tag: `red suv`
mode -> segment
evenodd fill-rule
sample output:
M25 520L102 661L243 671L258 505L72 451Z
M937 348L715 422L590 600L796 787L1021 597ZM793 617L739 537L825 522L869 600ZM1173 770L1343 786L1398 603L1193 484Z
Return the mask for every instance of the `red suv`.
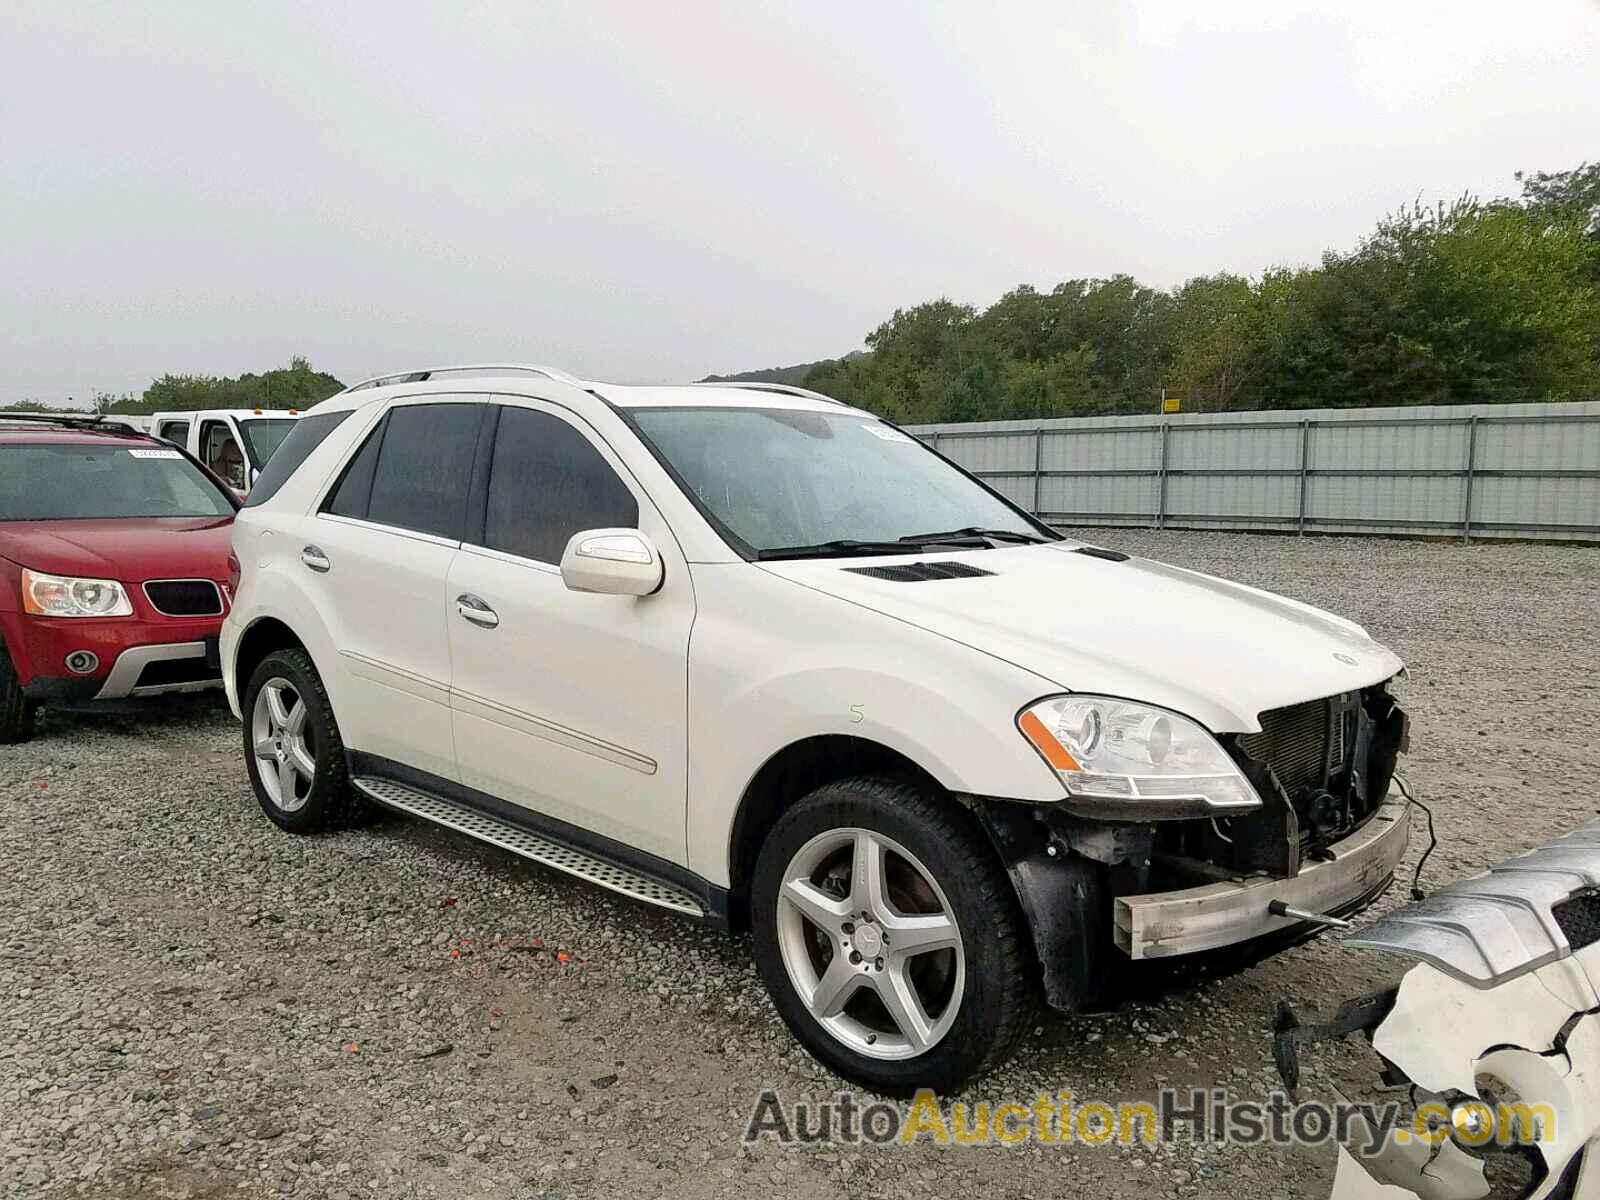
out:
M24 739L38 704L67 707L221 686L216 637L229 601L229 537L238 502L223 484L186 454L166 443L112 422L0 415L0 744Z

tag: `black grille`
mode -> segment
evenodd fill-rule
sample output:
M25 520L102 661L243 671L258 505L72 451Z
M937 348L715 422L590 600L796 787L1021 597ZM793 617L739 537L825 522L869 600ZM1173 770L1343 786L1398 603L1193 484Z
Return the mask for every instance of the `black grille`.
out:
M1327 752L1330 709L1338 703L1338 698L1316 700L1261 713L1262 732L1239 735L1239 746L1253 759L1271 766L1286 790L1292 794L1302 787L1321 784ZM1336 771L1344 762L1344 720L1341 716L1333 722L1333 749L1331 763Z
M844 568L850 572L898 582L916 582L989 576L995 573L963 562L949 561L935 561L868 567Z
M223 610L220 592L215 583L207 580L166 580L147 582L144 586L145 593L153 607L166 616L204 616L221 614Z
M1577 895L1554 906L1552 911L1557 924L1572 950L1576 951L1600 939L1600 892L1588 891Z

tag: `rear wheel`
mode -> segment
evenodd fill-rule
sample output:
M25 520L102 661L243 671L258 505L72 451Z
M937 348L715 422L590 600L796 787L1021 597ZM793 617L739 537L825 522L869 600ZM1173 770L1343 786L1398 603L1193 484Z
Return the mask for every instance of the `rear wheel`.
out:
M249 776L259 803L267 816L283 829L296 833L311 833L351 825L362 806L349 784L345 750L324 686L309 656L303 650L276 650L261 661L252 674L243 695L244 744Z
M25 741L31 734L32 728L33 706L24 695L7 650L0 643L0 745Z
M778 821L759 855L752 888L752 928L757 962L778 1009L797 1038L823 1063L845 1078L887 1094L906 1095L920 1087L948 1091L1005 1060L1033 1019L1037 990L1026 927L1004 870L971 815L911 782L885 778L860 778L827 785L801 800Z

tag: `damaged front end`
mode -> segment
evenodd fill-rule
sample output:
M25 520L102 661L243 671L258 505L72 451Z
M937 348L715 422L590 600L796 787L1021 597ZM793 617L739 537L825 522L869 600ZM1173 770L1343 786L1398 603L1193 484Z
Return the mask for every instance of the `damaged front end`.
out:
M1307 1024L1281 1005L1273 1053L1292 1095L1300 1081L1299 1047L1356 1032L1366 1035L1382 1063L1381 1083L1406 1097L1408 1116L1387 1130L1364 1130L1340 1149L1333 1198L1359 1200L1416 1195L1435 1200L1475 1200L1479 1197L1600 1197L1600 1155L1589 1152L1600 1136L1600 828L1597 823L1397 910L1345 940L1345 944L1396 955L1414 962L1395 988L1347 1003L1328 1023Z
M1308 917L1328 923L1366 906L1387 888L1406 850L1409 832L1408 801L1390 791L1398 758L1408 746L1408 720L1383 682L1370 687L1263 712L1258 733L1221 735L1217 740L1261 800L1246 811L1198 812L1191 806L1139 795L1117 803L1069 796L1059 807L980 806L979 811L1005 861L1032 927L1048 1000L1057 1008L1074 1009L1091 999L1093 981L1103 975L1093 957L1107 949L1131 960L1170 958L1313 929Z
M1225 736L1222 741L1261 799L1261 807L1244 815L1146 823L1138 832L1146 851L1141 868L1126 874L1113 886L1115 943L1131 959L1159 958L1213 949L1292 928L1299 922L1281 912L1285 908L1338 916L1360 909L1387 887L1406 847L1408 829L1406 801L1389 795L1398 757L1408 746L1408 720L1383 684L1262 713L1260 733ZM1092 855L1098 828L1076 830L1077 849Z

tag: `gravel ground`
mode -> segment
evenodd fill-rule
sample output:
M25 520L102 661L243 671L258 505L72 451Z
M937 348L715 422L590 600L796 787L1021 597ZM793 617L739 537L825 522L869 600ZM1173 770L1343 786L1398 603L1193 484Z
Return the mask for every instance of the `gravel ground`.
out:
M741 940L716 935L415 822L392 819L336 836L300 840L280 833L262 817L245 781L236 725L215 698L170 704L148 717L46 715L34 742L0 751L0 1196L526 1197L563 1195L1050 1196L1327 1195L1331 1150L1178 1144L1144 1148L740 1146L740 1135L761 1087L821 1098L839 1085L791 1042L765 997ZM1437 808L1442 841L1425 878L1442 883L1592 818L1600 783L1596 610L1600 549L1098 530L1089 539L1272 588L1352 616L1405 655L1414 673L1405 695L1415 723L1408 777ZM1080 1099L1143 1099L1163 1085L1217 1086L1260 1098L1274 1085L1267 1040L1277 999L1320 1010L1385 980L1385 965L1324 938L1249 969L1143 980L1114 1012L1045 1020L1013 1064L978 1084L967 1099L1000 1101L1068 1090ZM1313 1070L1343 1074L1350 1058L1327 1048Z

